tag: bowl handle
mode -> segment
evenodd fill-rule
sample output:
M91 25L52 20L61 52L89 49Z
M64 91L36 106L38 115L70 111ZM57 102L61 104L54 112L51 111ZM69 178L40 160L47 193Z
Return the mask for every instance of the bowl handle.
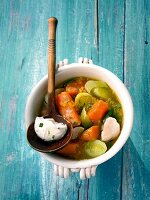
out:
M91 59L84 57L86 58L81 57L78 59L78 63L83 64L81 63L86 64L93 64L93 61Z
M84 57L86 58L81 57L78 59L78 63L83 64L93 64L93 61L91 59ZM59 70L57 69L61 67L69 64L68 59L64 59L63 61L59 61L59 62L56 67L56 70Z
M54 166L54 171L55 175L59 176L63 178L69 178L70 172L76 173L74 172L79 172L80 176L80 179L85 180L83 179L90 178L91 176L95 176L96 172L96 170L97 166L93 166L85 168L66 168L61 166L55 165Z

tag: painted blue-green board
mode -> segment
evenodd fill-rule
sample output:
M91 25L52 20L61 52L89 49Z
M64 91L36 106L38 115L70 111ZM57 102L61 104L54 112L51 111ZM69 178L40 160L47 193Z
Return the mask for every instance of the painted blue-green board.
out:
M122 197L124 200L133 199L138 199L150 200L150 135L150 74L150 0L141 1L137 0L135 1L127 0L125 5L126 9L125 32L125 41L124 64L124 80L129 90L132 95L134 106L135 113L135 117L133 129L131 136L127 144L124 149L123 156L123 162L122 193Z
M150 72L149 68L150 62L150 50L149 46L150 26L150 4L149 0L137 0L133 1L129 0L85 0L81 1L77 0L8 0L0 0L0 110L0 200L28 199L61 200L67 199L75 200L80 199L97 200L101 199L106 200L146 200L150 199L150 128L149 124L150 118ZM45 160L36 152L29 147L26 141L24 122L24 111L27 98L31 90L36 84L47 72L47 20L49 16L54 16L58 18L57 39L57 62L67 57L70 63L76 61L80 56L92 58L94 63L102 66L108 69L117 75L120 79L124 81L132 96L134 105L135 117L133 130L130 138L124 148L115 157L98 167L96 176L88 180L80 181L78 174L72 174L70 178L66 180L55 176L53 173L53 166Z

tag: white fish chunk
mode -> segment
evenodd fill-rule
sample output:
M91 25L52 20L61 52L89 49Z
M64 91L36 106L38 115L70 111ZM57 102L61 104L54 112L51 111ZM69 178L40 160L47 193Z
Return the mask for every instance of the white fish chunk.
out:
M116 119L112 117L108 117L105 122L103 126L103 129L101 133L101 140L105 142L107 142L114 139L119 136L120 132L120 126Z

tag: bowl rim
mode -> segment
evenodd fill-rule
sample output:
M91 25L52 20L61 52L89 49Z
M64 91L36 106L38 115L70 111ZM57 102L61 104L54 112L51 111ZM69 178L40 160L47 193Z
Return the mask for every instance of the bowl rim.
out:
M117 82L120 86L121 87L123 92L126 97L128 105L128 110L130 110L128 117L128 123L126 127L126 131L123 132L124 129L120 130L123 136L121 138L121 134L115 143L107 152L102 155L95 158L80 160L74 160L55 155L52 153L43 153L39 152L41 156L42 156L47 160L55 164L56 165L58 165L69 168L84 168L96 165L98 165L108 160L118 153L124 145L126 142L131 132L133 123L133 119L134 113L132 100L130 95L126 87L120 79L114 74L110 71L109 70L97 65L91 64L71 63L73 64L66 65L59 68L57 73L56 74L56 78L63 73L64 73L64 70L69 70L74 68L77 69L81 69L81 65L84 69L86 67L92 70L99 70L99 72L102 72L106 74L111 77L113 81L117 81ZM27 128L27 121L28 115L30 108L30 103L33 96L38 90L39 87L47 82L47 75L45 75L36 85L36 86L32 89L27 101L25 111L25 120L26 130Z

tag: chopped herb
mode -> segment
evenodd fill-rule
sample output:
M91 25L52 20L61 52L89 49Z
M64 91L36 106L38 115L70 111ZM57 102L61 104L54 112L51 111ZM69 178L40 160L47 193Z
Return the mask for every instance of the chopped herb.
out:
M78 125L78 122L73 122L74 127L76 125Z
M87 112L90 108L91 110L91 108L93 104L90 103L86 105L86 110Z
M113 117L113 109L110 109L105 116L104 115L102 122L103 120L103 124L105 122L108 117Z
M55 137L55 136L54 134L52 137L53 141Z
M41 123L40 122L39 127L43 127L43 123Z
M74 81L75 80L77 79L75 78L71 78L69 79L65 81L64 81L63 85L64 87L68 84Z

